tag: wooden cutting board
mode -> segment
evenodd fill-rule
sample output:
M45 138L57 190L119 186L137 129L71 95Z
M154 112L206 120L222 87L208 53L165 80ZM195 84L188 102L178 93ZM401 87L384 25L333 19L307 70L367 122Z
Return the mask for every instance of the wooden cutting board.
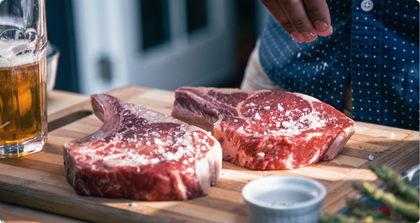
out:
M219 184L212 188L208 196L188 201L150 202L82 196L76 194L65 178L62 153L62 146L64 142L78 138L84 137L96 131L102 126L102 122L91 114L90 102L86 101L64 110L49 115L49 130L48 143L43 152L25 157L0 160L0 200L20 205L94 222L248 222L246 206L241 194L241 190L246 183L257 178L273 175L292 175L308 177L318 180L327 188L327 196L324 203L324 211L334 213L344 208L346 198L359 196L352 188L352 184L362 181L370 181L377 185L382 184L368 168L369 164L374 163L384 164L401 172L419 163L419 132L407 130L357 122L356 132L348 142L343 150L334 160L295 170L269 171L255 171L246 169L224 161ZM108 93L124 101L150 107L155 110L169 115L171 111L175 93L168 91L135 87L124 87ZM374 159L370 162L369 155L373 155Z

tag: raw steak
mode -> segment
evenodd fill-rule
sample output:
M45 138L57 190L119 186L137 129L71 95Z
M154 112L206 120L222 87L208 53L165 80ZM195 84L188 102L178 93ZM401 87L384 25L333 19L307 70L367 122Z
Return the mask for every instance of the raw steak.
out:
M220 144L206 131L145 107L123 102L114 97L105 94L91 95L91 102L95 115L104 122L102 127L96 132L87 137L64 143L64 163L68 181L73 185L75 191L80 194L117 198L126 198L138 200L185 200L203 196L209 193L210 187L218 182L221 168L222 153Z
M223 152L223 160L252 169L292 169L302 167L316 163L321 160L331 160L344 146L355 130L355 123L333 107L314 98L303 94L264 90L254 92L235 89L225 89L184 87L176 90L172 116L191 124L213 132L213 136L220 142Z

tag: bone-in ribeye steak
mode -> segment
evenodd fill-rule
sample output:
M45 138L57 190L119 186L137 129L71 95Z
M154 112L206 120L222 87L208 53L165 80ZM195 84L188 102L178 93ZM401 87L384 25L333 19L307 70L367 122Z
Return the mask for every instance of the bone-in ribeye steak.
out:
M185 200L203 196L209 193L210 187L218 182L221 168L222 154L220 144L212 137L210 133L171 117L142 106L123 102L114 97L105 94L91 95L91 102L95 115L105 123L98 131L87 137L64 143L64 163L68 181L73 185L75 191L80 194L117 198L126 198L138 200Z
M220 142L223 152L223 160L252 169L293 169L313 164L321 160L331 160L344 146L347 141L355 131L355 123L333 107L314 98L303 94L264 90L254 92L235 89L221 89L198 87L183 87L176 90L172 116L179 119L212 132L214 137Z

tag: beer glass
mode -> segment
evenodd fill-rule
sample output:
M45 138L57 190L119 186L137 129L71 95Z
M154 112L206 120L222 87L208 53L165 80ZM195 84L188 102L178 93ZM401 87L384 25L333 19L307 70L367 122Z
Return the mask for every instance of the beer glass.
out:
M45 12L45 0L0 0L0 158L24 156L38 152L42 150L47 140L46 84L47 77L46 68L46 54L47 38Z

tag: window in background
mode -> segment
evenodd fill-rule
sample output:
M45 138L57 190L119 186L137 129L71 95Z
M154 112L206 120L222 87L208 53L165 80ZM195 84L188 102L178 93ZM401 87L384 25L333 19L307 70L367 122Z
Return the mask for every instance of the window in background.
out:
M186 2L187 16L187 29L188 33L190 33L196 30L207 26L208 25L207 10L207 1L205 0L187 0Z
M175 90L181 86L224 86L233 79L233 74L236 70L235 55L235 16L233 0L129 0L123 1L105 0L73 0L75 7L75 18L77 30L78 61L80 65L80 89L83 94L92 94L104 92L127 85L170 90Z
M141 50L144 51L154 46L158 45L167 41L170 39L169 26L168 4L168 0L141 0L139 5L141 13L139 13L141 18L142 32L142 37Z

